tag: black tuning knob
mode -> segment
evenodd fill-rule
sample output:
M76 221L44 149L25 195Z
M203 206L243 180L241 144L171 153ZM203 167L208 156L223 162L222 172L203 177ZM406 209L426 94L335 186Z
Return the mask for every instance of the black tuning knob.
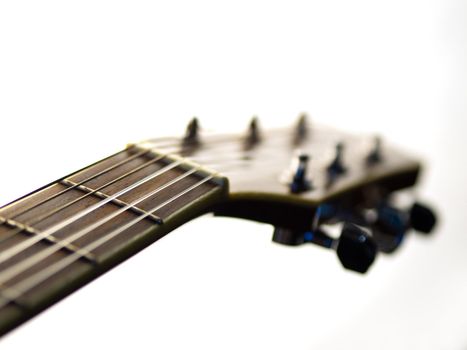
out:
M411 226L416 230L423 233L430 233L434 227L436 223L436 217L433 211L426 206L416 202L413 205L409 213Z
M343 266L347 269L362 273L367 271L374 261L377 253L377 247L371 236L358 226L350 223L345 223L340 236L337 247L337 255Z

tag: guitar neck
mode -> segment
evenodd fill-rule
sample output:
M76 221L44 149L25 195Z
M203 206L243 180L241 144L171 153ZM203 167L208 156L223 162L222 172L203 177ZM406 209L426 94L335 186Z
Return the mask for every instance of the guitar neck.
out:
M227 192L227 181L215 173L180 158L130 145L127 149L61 179L0 209L0 335L4 333L100 275L136 253L182 224L207 211L214 205L222 201Z

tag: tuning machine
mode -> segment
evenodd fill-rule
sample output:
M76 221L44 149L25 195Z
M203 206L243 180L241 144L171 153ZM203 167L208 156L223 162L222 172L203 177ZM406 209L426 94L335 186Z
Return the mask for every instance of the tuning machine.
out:
M274 242L291 246L295 246L307 243L312 243L327 248L336 250L337 256L344 268L361 273L366 273L373 263L376 257L378 249L376 244L368 231L359 226L348 222L343 225L340 235L338 239L333 238L321 228L317 228L307 231L303 231L281 228L275 228L272 238Z
M373 212L370 220L367 214L367 224L371 229L373 235L378 245L378 249L386 253L391 253L397 250L402 243L408 231L412 229L419 233L426 234L431 233L436 223L436 217L432 209L425 205L416 201L409 209L403 210L396 207L388 203L381 203Z
M392 253L399 248L407 232L411 228L419 232L427 234L432 231L436 223L435 213L426 205L417 202L408 210L401 210L387 203L383 203L365 214L360 215L331 204L324 204L317 208L311 230L304 230L276 227L273 234L272 240L277 243L294 246L311 243L327 248L335 250L340 261L345 268L356 272L365 273L375 260L378 251L385 253ZM322 223L334 223L343 223L339 238L333 238L323 227Z

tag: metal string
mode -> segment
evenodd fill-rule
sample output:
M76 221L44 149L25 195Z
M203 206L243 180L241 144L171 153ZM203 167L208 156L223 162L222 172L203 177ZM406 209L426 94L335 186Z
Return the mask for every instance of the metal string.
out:
M176 141L179 139L173 138L167 138L167 141L170 140L170 143L161 142L154 144L154 146L148 149L145 149L93 175L69 187L42 200L30 207L22 210L16 213L12 216L3 221L7 221L10 219L14 219L47 202L71 190L84 184L89 181L98 177L99 176L109 172L114 169L140 156L148 153L152 150L157 149L162 149L174 146L178 146L178 148L174 148L169 154L175 153L179 153L183 149L179 147L181 142L175 143L171 141ZM212 143L222 142L226 142L225 138L220 137L216 138L211 137L212 139L205 145L209 145ZM124 150L116 154L116 155L127 151L132 148L136 147L138 145L132 145L131 147ZM238 142L242 140L239 138L234 140L234 142ZM78 174L89 169L87 168L78 173ZM231 143L227 143L227 146L231 146ZM222 165L222 163L218 163L214 165ZM191 159L195 160L199 158L196 157ZM143 142L139 144L145 144ZM0 242L4 240L3 238Z
M91 191L82 196L77 198L74 200L54 209L31 221L26 222L25 225L30 226L36 224L49 217L66 208L99 191L109 186L114 183L119 181L132 174L144 168L149 165L154 163L166 157L168 155L161 155L156 157L132 170ZM25 230L25 227L20 227L15 230L9 232L1 238L0 243L21 232ZM76 187L74 184L70 189ZM5 221L8 223L9 218Z
M63 205L49 212L45 213L41 216L31 221L25 223L25 225L30 226L36 224L41 221L74 204L85 198L122 179L167 156L168 155L162 155L151 160L141 165L127 173L122 175L74 200ZM150 149L139 152L131 157L120 162L68 188L46 199L21 213L17 213L13 217L5 219L7 221L14 218L49 200L56 197L65 192L77 187L82 184L100 175L104 174L138 156L150 152ZM229 159L222 158L222 162L209 164L208 167L218 168L227 165L227 169L236 165L235 162L242 163L246 161L240 157L233 157ZM9 232L0 238L0 243L25 230L27 227L20 227L15 230ZM195 161L207 161L217 159L219 157L188 157L186 158Z
M134 169L89 192L78 198L59 207L47 212L31 221L24 222L24 226L31 226L38 223L47 218L61 211L85 198L90 196L101 190L146 167L169 155L169 154L166 155L162 155L150 160ZM148 153L152 149L148 149L138 153L129 158L114 165L72 186L36 204L32 207L27 209L20 213L17 213L13 216L5 220L6 224L10 220L17 217L34 208L54 198L95 178L100 175L104 174L138 156ZM241 157L233 157L229 159L223 158L221 162L209 164L206 166L213 168L219 168L218 170L226 169L227 170L238 163L243 163L246 161ZM20 227L5 234L0 237L0 243L25 230L27 227ZM217 157L188 157L186 158L197 162L215 160L220 159Z
M126 163L134 159L139 156L143 155L151 151L150 149L146 149L133 155L132 156L117 163L108 168L104 169L96 174L95 174L90 177L75 184L71 187L69 187L51 196L44 199L33 205L33 206L23 210L16 213L8 219L13 219L51 200L66 192L71 190L95 178L112 170L117 167ZM114 155L115 156L119 154L127 151L136 146L132 146ZM91 167L88 167L73 175L77 175L80 173L89 169ZM15 202L11 204L16 204Z
M62 221L16 245L4 251L0 257L0 263L19 253L39 241L49 236L63 228L69 225L106 204L111 201L137 187L156 177L181 164L184 160L177 160L136 182L129 186L106 198Z
M57 224L35 236L7 250L0 255L0 263L8 259L46 237L68 225L98 208L108 202L116 198L121 195L158 175L161 172L156 172L156 173L142 180L143 182L136 183L106 199L92 206L86 210L80 212L64 221ZM102 186L92 192L87 194L64 206L65 207L58 208L45 216L47 217L89 195L111 184L109 183ZM144 164L131 172L113 180L111 183L114 183L123 177L135 172L147 164ZM173 163L165 168L162 169L164 172L181 163L179 160L179 163ZM45 217L42 217L35 221L37 223ZM154 162L158 159L154 160L147 162L149 163ZM146 150L141 153L146 153ZM196 157L194 157L195 161Z
M64 193L84 184L89 181L114 169L123 164L130 162L130 161L155 149L164 149L172 146L173 152L168 153L179 153L183 150L180 146L180 141L178 138L169 137L165 138L161 138L158 143L154 143L154 146L148 149L145 149L93 175L49 197L42 200L30 207L16 213L12 217L6 218L5 222L9 219L14 219L45 203L59 196ZM226 140L224 136L217 136L210 136L208 142L204 144L204 147L209 146L214 143L226 143L227 146L237 145L244 139L240 137L236 137L232 140ZM134 145L116 154L116 155L127 151L132 148L145 143L141 142L140 144ZM286 138L284 137L276 138L273 140L281 140ZM79 172L86 171L89 167ZM173 148L176 145L177 148Z
M0 285L11 279L50 256L57 251L61 250L63 246L71 243L87 234L97 228L108 222L120 214L126 211L131 207L151 197L166 188L199 170L200 169L194 168L180 175L162 186L135 200L131 203L108 215L96 222L81 229L65 239L60 240L60 245L53 245L37 253L26 258L20 262L0 272ZM143 215L143 218L151 214L146 214ZM85 251L82 247L81 251Z
M25 230L27 226L33 225L45 219L91 195L116 182L167 156L168 155L162 155L151 160L141 165L127 173L120 176L82 196L51 211L44 214L38 218L36 218L32 221L26 223L24 227L20 227L3 235L0 240L0 243ZM242 171L241 166L247 166L246 160L239 157L238 158L222 159L223 161L218 163L214 163L206 165L207 167L214 168L221 172L228 174L235 173L237 170ZM204 161L216 159L216 157L212 158L192 157L187 157L187 159L195 161ZM0 263L12 256L3 252L0 255ZM276 164L272 159L268 161L262 161L260 165ZM148 151L138 153L140 154L150 152ZM90 178L81 182L82 183L90 179ZM106 173L103 171L99 173ZM39 238L40 241L43 238ZM70 187L75 188L76 186Z
M91 251L104 244L129 228L135 225L146 217L150 215L177 199L206 182L212 179L216 175L212 174L204 178L181 192L155 207L151 209L145 214L134 219L125 225L109 233L97 240L87 245L76 252L68 256L54 264L27 278L11 287L8 287L2 290L0 298L0 308L8 304L9 302L17 300L19 297L47 279L65 268L82 257L82 252L87 251ZM200 169L193 169L188 172L194 172Z

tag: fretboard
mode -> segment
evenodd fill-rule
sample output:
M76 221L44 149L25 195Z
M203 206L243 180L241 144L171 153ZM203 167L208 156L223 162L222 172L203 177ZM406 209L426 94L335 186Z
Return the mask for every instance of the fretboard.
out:
M131 145L125 150L55 182L0 209L0 335L4 333L136 253L180 225L205 212L213 205L218 203L226 195L227 184L225 179L212 172L178 157Z

